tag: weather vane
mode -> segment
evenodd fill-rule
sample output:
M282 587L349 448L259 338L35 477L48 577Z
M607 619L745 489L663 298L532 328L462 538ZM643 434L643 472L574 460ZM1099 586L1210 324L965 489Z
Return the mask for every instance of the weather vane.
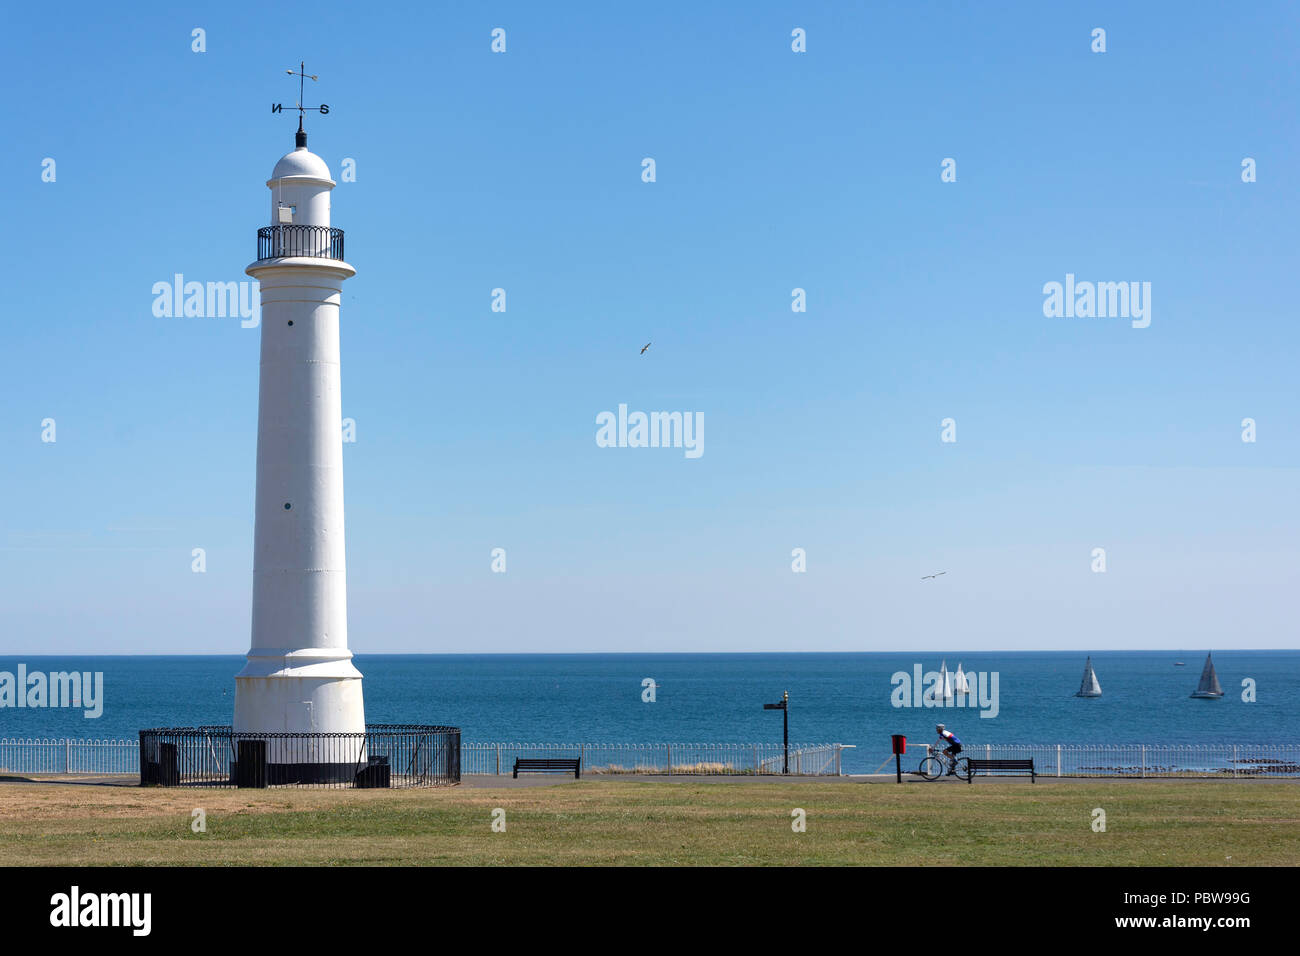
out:
M304 107L303 100L305 81L308 77L314 81L318 81L318 76L305 74L305 60L300 65L299 71L285 70L288 75L300 77L300 93L298 102L294 107L300 114L299 120L298 137L301 141L297 144L305 147L305 133L303 127L303 114L309 110L315 110L326 116L329 112L329 106L325 104L313 107ZM283 104L275 102L272 106L272 113L282 113Z

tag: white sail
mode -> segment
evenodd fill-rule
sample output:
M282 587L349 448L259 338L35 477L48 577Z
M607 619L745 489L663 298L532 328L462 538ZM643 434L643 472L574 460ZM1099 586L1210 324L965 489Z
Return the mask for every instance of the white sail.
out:
M1191 696L1195 698L1217 698L1222 697L1224 693L1214 668L1211 655L1207 652L1207 658L1196 690Z
M961 662L959 663L954 680L954 689L957 694L970 694L971 690L968 677L963 670Z
M946 669L946 658L941 664L940 679L940 683L937 689L944 700L952 699L954 696L953 686L951 676Z
M1092 666L1090 655L1086 662L1085 669L1079 690L1076 695L1079 697L1099 697L1102 693L1098 680Z

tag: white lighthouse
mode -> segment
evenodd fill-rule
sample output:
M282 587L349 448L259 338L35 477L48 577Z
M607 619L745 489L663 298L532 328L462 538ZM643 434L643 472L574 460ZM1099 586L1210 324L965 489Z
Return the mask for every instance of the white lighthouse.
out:
M331 172L323 160L308 150L300 122L296 148L278 161L270 178L271 226L259 230L258 258L245 271L261 283L261 333L251 648L244 669L237 675L233 725L234 734L365 732L361 674L353 664L347 636L340 376L340 304L342 283L356 272L343 258L343 234L330 223ZM298 777L331 778L354 766L362 756L360 737L353 742L328 741L317 744L268 742L267 765L292 764Z

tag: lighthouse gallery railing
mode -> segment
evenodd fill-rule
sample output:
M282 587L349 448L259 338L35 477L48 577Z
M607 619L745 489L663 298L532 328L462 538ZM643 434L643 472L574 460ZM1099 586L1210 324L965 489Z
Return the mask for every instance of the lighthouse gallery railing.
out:
M310 257L344 260L344 231L338 228L310 225L289 225L264 226L258 230L258 248L257 255L259 260L290 257Z

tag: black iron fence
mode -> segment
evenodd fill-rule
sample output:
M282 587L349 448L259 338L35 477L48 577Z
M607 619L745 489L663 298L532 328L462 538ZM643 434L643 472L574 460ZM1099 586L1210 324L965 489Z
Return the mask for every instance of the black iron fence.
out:
M338 228L310 225L273 225L258 229L258 259L304 256L340 260L344 260L344 231Z
M402 788L450 785L460 782L460 728L419 725L368 725L365 733L238 733L228 726L205 726L190 728L162 728L139 731L140 785L266 788L276 786L344 788Z

